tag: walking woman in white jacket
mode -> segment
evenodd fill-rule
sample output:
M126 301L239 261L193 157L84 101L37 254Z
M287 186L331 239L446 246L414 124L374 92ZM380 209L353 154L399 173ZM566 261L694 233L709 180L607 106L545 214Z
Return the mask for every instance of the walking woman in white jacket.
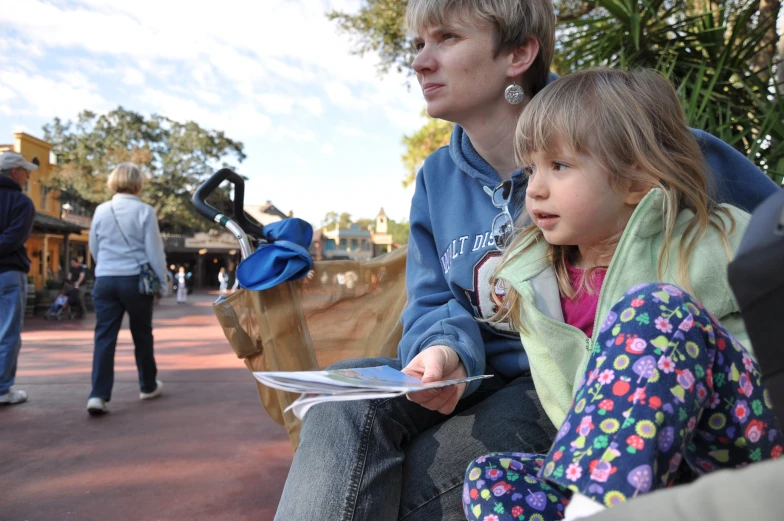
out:
M139 169L134 163L122 163L109 175L108 186L114 194L111 200L99 205L95 212L90 229L89 246L96 263L93 296L96 314L94 353L92 375L92 390L88 399L87 410L92 415L100 415L108 412L106 403L110 401L113 384L115 347L124 314L128 312L140 387L140 400L157 398L162 392L162 382L157 379L157 368L153 351L152 317L154 296L139 294L139 277L142 264L149 263L160 280L162 291L166 288L165 255L155 210L139 199L144 179Z

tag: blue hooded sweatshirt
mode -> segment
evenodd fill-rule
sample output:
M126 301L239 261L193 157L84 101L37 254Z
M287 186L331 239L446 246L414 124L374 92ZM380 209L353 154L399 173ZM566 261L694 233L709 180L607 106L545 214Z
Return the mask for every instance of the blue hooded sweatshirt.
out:
M501 252L496 248L491 235L492 221L501 210L495 207L484 188L494 189L501 181L500 175L476 152L463 128L455 126L449 146L440 148L427 158L416 179L416 187L411 206L409 246L406 271L408 304L402 315L404 331L399 347L399 356L404 366L423 350L434 345L447 345L456 351L470 376L484 374L490 369L510 380L529 370L529 364L518 334L507 326L494 325L476 320L493 316L497 310L493 304L492 293L503 290L490 286L490 280L500 260ZM767 197L779 189L774 182L736 150L710 134L695 130L694 134L715 177L718 199L750 212ZM524 201L526 180L521 170L513 174L514 192L509 209L515 218L519 215ZM471 382L465 394L475 390L479 383Z

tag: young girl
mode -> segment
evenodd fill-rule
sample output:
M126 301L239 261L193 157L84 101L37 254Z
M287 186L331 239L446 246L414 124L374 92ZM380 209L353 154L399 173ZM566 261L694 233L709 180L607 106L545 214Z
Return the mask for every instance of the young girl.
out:
M187 275L185 271L185 268L181 266L178 272L175 277L176 293L176 303L185 303L187 300Z
M229 277L224 266L219 269L218 279L220 287L220 294L225 295L228 291L228 287Z
M734 207L714 203L698 146L686 125L674 88L656 72L597 69L569 75L551 84L532 100L517 124L515 156L528 174L524 228L510 244L497 271L497 279L508 286L496 320L507 319L518 330L527 353L536 390L546 412L559 431L549 454L495 453L478 458L467 469L463 498L466 517L485 521L577 519L647 492L691 480L701 474L781 456L782 440L726 276L726 267L748 221L748 214ZM501 184L494 195L500 199L511 190Z

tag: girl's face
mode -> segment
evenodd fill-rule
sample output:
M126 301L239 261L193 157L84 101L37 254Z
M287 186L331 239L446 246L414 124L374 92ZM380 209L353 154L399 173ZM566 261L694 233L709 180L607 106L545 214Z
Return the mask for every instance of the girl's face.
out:
M502 53L494 59L494 29L488 22L467 22L453 16L447 25L440 27L428 27L412 41L418 52L412 64L427 104L427 112L431 117L462 123L478 116L486 118L488 114L492 114L494 106L505 105L504 90L510 83L507 73L509 53Z
M556 245L578 246L580 253L579 267L586 269L596 265L596 260L606 261L613 253L619 237L639 201L639 192L631 192L628 188L619 186L611 187L605 170L589 155L572 153L565 147L560 147L561 152L554 154L536 151L526 171L529 175L526 197L526 208L532 220L541 230L547 242ZM617 241L608 245L606 241L614 236ZM603 246L609 246L609 249L598 250Z

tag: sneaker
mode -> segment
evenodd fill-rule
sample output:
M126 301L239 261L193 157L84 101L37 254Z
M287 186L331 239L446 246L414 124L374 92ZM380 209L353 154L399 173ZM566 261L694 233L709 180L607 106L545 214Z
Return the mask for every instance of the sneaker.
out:
M156 380L156 389L149 393L141 392L139 396L141 400L148 400L156 398L162 395L162 390L163 384L161 380Z
M88 399L87 406L87 410L90 415L95 416L106 414L108 410L106 403L103 399L97 397L93 397Z
M0 396L0 404L10 405L22 403L26 401L28 397L27 393L22 390L15 390L11 389L6 393Z

